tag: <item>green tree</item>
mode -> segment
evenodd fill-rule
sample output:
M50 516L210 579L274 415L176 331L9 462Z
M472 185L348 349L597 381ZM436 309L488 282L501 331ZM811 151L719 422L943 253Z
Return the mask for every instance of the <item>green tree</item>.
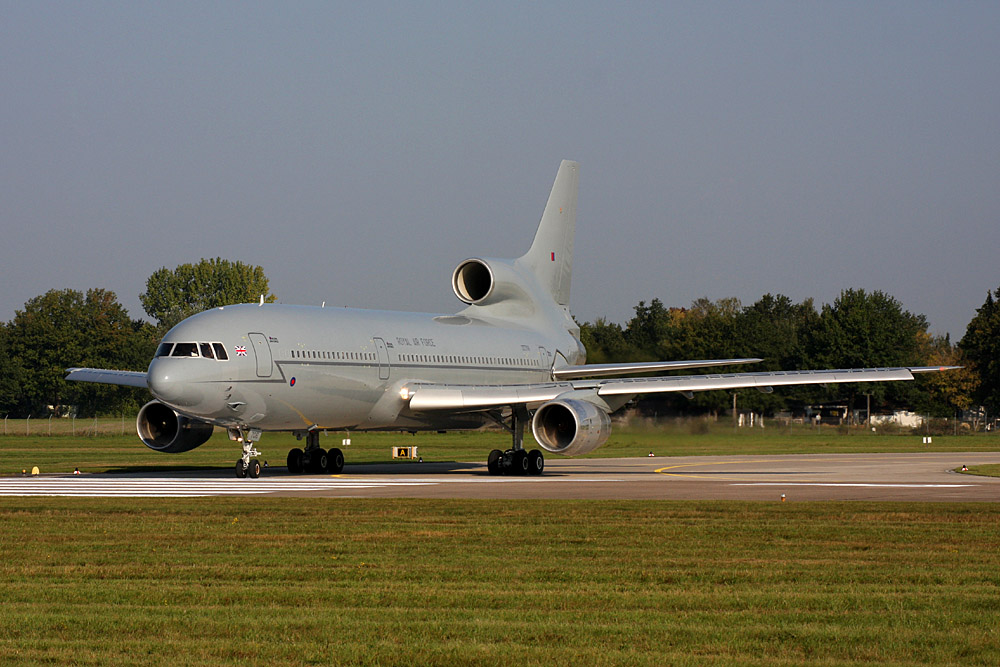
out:
M634 361L640 359L641 353L626 340L622 327L603 318L597 318L594 323L584 323L581 327L581 340L588 352L588 363L609 363Z
M936 417L956 417L960 412L968 410L975 405L974 397L979 385L979 378L971 362L957 345L952 345L948 336L931 337L927 335L923 343L922 366L960 366L962 368L940 373L931 373L922 377L922 383L927 393L927 400L925 404L917 406L920 412Z
M970 321L965 334L959 344L967 359L971 361L978 376L979 385L973 396L979 405L983 405L995 416L1000 410L1000 286L994 293L988 292L983 306L978 309L974 318Z
M11 399L11 411L24 416L63 412L70 406L78 406L80 414L89 415L98 412L112 414L134 408L149 397L145 391L116 386L67 382L64 378L68 367L83 366L130 370L144 370L155 349L156 341L151 324L130 319L112 291L91 288L85 295L75 289L52 290L25 303L6 328L6 345L20 377L16 393Z
M635 315L625 329L626 340L639 350L644 358L655 360L685 360L736 357L736 322L741 307L738 299L732 298L713 301L702 297L694 301L690 308L666 308L659 299L653 299L648 306L642 301L635 309ZM643 397L643 402L648 406L670 406L683 411L691 410L700 411L725 409L731 402L729 394L721 392L697 392L690 400L671 395ZM704 369L686 371L686 374L703 373Z
M802 369L806 356L806 340L813 328L817 325L819 316L810 298L797 305L787 296L766 294L755 303L743 309L738 318L737 335L739 356L763 358L762 362L753 368L770 371Z
M740 353L737 336L738 320L742 307L739 299L732 297L712 301L705 297L694 300L683 321L688 335L684 336L687 348L677 351L686 359L736 358Z
M658 352L663 343L670 339L674 326L672 320L673 316L658 298L654 298L648 306L642 301L634 308L635 314L624 331L624 336L628 345L635 349L648 360L660 360Z
M849 289L841 292L833 304L825 304L807 345L810 364L817 368L861 368L915 366L921 363L921 335L926 334L927 322L924 316L910 313L893 297L880 291L867 292L862 289ZM873 407L882 404L912 406L925 399L920 396L920 388L913 383L865 383L863 388L855 384L834 385L826 392L828 400L838 399L846 395L852 404L857 394L872 394Z
M804 368L806 357L806 341L820 318L810 298L797 305L788 296L765 294L758 301L742 310L737 318L736 335L736 356L760 358L764 360L747 369L765 371L796 370ZM799 388L790 387L770 394L763 394L759 392L743 392L743 398L740 403L750 409L770 414L786 409L790 402L808 400L810 393Z
M182 264L172 270L163 267L152 274L147 281L145 293L140 294L140 300L147 314L155 319L161 330L166 330L187 317L210 308L234 304L255 302L263 295L266 302L275 302L275 296L269 292L268 280L262 267L216 258L203 259L196 264Z
M6 323L0 323L0 412L7 414L17 410L21 394L21 388L23 381L23 369L20 358L13 354L10 343L10 326Z

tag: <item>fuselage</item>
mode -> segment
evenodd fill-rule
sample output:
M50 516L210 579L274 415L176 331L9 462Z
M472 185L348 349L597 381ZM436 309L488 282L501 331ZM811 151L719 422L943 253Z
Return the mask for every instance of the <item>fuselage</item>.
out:
M277 430L341 429L354 430L471 428L483 423L482 413L415 414L407 411L402 389L412 383L500 385L550 381L552 368L581 363L581 347L565 328L477 317L269 304L245 304L210 310L186 319L168 332L148 370L148 386L155 397L181 414L218 425Z

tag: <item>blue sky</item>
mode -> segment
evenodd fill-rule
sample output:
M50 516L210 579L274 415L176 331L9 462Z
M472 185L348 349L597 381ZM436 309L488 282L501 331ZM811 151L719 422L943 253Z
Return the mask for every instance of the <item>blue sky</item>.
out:
M959 338L989 289L1000 286L1000 3L727 3L469 3L66 3L1 1L0 38L0 321L47 289L103 287L115 291L134 317L143 315L137 296L155 269L217 256L262 265L280 301L450 313L462 307L449 288L452 269L467 256L515 257L527 249L561 158L582 164L572 307L577 319L627 321L640 299L684 307L697 298L737 297L748 305L767 292L830 303L845 288L881 289L929 319L931 331Z

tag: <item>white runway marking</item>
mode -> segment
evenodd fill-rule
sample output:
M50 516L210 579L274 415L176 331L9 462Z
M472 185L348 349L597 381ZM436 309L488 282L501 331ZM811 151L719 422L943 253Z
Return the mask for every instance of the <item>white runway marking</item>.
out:
M980 486L976 484L912 484L900 483L896 484L888 483L818 483L796 482L783 483L779 482L749 482L745 483L732 483L731 486L779 486L783 487L790 486L829 487L849 487L872 488L959 488Z
M128 497L192 497L262 495L285 492L371 489L375 488L432 486L445 483L505 483L530 482L539 478L411 478L405 479L361 477L353 478L323 478L297 479L293 478L245 480L227 479L153 478L149 479L129 478L96 478L88 476L43 478L0 478L0 496ZM546 478L545 483L568 482L622 482L618 479Z
M25 479L13 478L0 480L0 496L68 496L91 497L194 497L234 495L258 495L294 491L323 491L341 489L365 489L389 486L427 486L433 482L363 480L353 481L336 479L300 481L264 480L127 479L48 478L44 479Z

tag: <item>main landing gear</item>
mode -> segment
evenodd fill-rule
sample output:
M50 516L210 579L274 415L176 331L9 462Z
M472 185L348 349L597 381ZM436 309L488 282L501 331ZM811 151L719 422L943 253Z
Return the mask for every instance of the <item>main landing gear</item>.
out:
M290 474L338 474L343 471L344 457L342 451L336 448L325 451L319 444L319 430L306 431L306 449L295 448L289 451L287 459L287 466Z
M237 478L244 478L249 477L255 479L260 476L261 465L257 457L261 454L254 446L254 442L258 441L263 433L258 429L229 429L230 438L242 443L243 455L236 463L235 469Z
M501 419L495 417L496 421L512 434L512 447L505 451L493 449L488 456L487 467L490 475L541 475L544 468L544 457L541 451L536 449L527 452L523 447L524 431L524 426L530 415L524 407L518 406L513 409L508 425Z

